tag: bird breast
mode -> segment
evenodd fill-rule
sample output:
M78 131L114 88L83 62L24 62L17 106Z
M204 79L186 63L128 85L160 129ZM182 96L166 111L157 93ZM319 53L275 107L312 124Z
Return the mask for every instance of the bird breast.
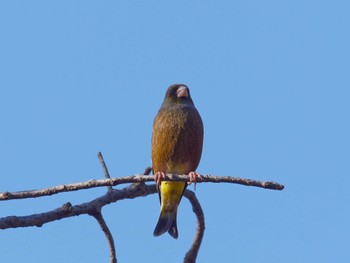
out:
M159 171L167 173L187 174L192 171L195 171L199 163L201 155L203 142L203 126L201 118L194 106L190 105L190 106L183 107L161 108L158 113L154 121L153 127L152 144L152 165L155 172Z

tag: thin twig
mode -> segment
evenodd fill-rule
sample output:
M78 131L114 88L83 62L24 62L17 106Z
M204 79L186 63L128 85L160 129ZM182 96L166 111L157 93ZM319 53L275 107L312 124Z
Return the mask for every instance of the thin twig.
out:
M0 192L0 201L7 200L17 199L34 198L44 196L48 196L64 192L76 191L84 189L88 189L98 187L111 186L115 186L121 184L129 183L150 182L154 181L154 175L143 175L137 174L135 175L115 178L96 180L90 180L85 182L61 185L53 187L37 190L13 192ZM239 184L249 186L253 186L273 190L283 190L284 186L275 182L267 182L235 177L227 176L219 176L203 175L197 179L197 183L211 182L212 183L228 183ZM167 181L178 181L189 182L191 178L187 175L175 175L167 174L164 180Z
M149 175L152 171L152 167L146 167L143 174L145 175Z
M106 179L110 179L111 178L110 176L106 165L102 154L101 152L98 152L98 158L102 167L104 174ZM113 190L112 186L108 185L108 187L107 185L108 191L112 191Z
M110 253L110 262L113 263L117 263L117 260L115 246L114 242L113 237L104 219L101 212L100 211L93 214L92 215L97 221L99 224L107 239Z
M197 219L197 225L195 237L192 244L190 249L186 254L184 259L184 263L195 263L200 247L204 234L205 227L205 223L203 211L199 202L194 192L189 190L184 191L184 195L191 203L193 211L196 215Z

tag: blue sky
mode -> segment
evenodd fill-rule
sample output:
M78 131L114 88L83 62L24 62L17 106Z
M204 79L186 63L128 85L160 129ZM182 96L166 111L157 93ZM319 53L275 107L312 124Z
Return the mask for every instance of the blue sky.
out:
M348 262L350 258L347 250L350 242L349 175L350 140L349 111L350 66L349 3L345 1L236 1L8 1L0 3L0 108L1 116L0 157L1 191L16 191L103 178L103 173L95 153L101 150L113 178L142 172L150 163L150 144L152 121L163 99L166 88L173 83L186 83L205 124L204 150L198 171L205 174L227 175L280 182L287 187L281 192L227 184L198 184L196 193L205 212L206 230L197 262ZM192 241L195 229L195 218L186 199L182 200L178 213L179 240L173 240L168 234L155 239L152 234L159 214L158 197L154 195L115 203L104 208L103 212L115 239L119 262L180 262ZM82 216L51 223L39 228L12 229L1 231L0 261L7 262L108 262L109 256L105 238L93 218ZM69 200L73 205L85 202L104 194L106 189L102 188L35 199L1 202L0 216L25 215L53 210Z

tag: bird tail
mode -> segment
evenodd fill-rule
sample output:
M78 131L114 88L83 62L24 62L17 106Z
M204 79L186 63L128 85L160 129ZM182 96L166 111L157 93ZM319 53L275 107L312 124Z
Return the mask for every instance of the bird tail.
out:
M175 239L179 238L178 237L177 223L176 218L177 212L161 212L159 219L154 231L153 235L157 237L167 232Z

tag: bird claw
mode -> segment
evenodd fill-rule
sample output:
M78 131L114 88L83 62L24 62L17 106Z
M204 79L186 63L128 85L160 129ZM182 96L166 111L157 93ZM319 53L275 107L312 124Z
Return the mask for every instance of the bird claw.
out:
M155 177L155 181L158 187L160 186L161 181L165 179L165 173L163 172L156 172L154 176Z
M186 184L191 185L192 181L194 184L194 190L196 190L196 188L197 178L201 178L202 177L199 173L195 172L190 172L189 175L190 181ZM166 174L163 172L156 172L154 176L154 179L157 185L157 187L159 187L162 180L165 180Z
M199 173L195 172L191 172L189 173L190 181L189 183L188 181L188 185L190 185L193 181L194 185L194 190L196 190L196 188L197 178L201 178L201 175Z

